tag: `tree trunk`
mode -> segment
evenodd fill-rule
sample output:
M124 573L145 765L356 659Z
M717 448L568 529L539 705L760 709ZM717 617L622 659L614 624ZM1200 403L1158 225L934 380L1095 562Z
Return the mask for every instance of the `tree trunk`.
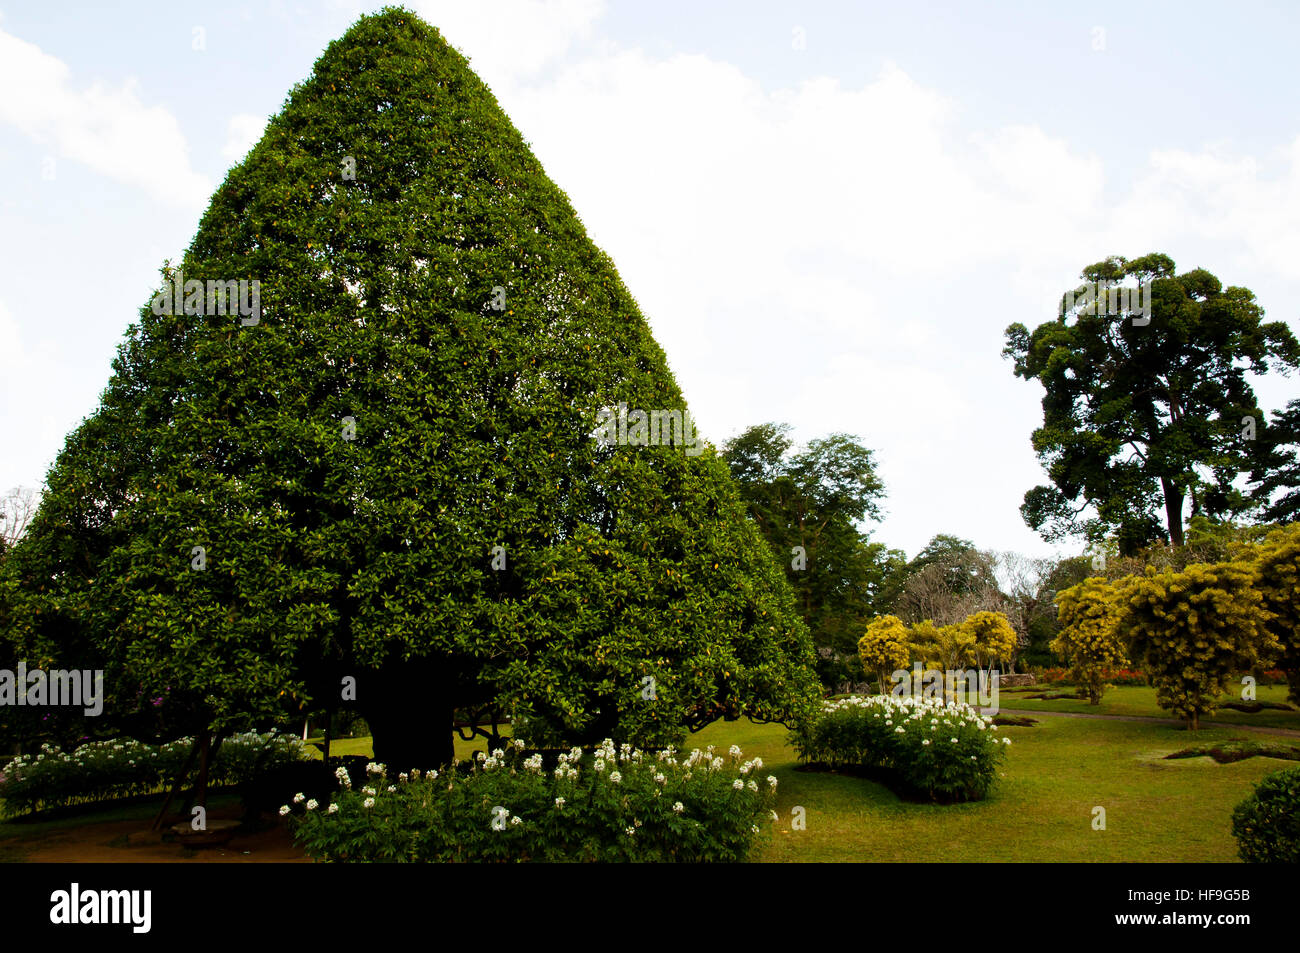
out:
M192 798L192 804L202 807L206 810L206 801L209 771L211 760L211 731L205 728L202 736L200 749L198 778L195 785ZM188 809L191 805L186 805Z
M160 827L168 809L177 797L188 777L201 744L201 738L196 735L183 765L174 780L169 792L150 829L156 830Z
M431 699L426 694L400 690L394 685L387 686L382 699L364 707L362 711L371 729L375 762L386 765L391 776L414 769L425 771L450 764L454 757L453 721L454 706L447 702Z
M1185 494L1166 478L1161 477L1161 485L1165 500L1166 518L1171 544L1176 547L1183 547L1184 541L1182 510Z

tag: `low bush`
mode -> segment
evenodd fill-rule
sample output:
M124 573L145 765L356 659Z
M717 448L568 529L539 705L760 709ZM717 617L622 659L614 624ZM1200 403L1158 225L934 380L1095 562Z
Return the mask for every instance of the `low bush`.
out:
M1232 817L1232 832L1238 843L1239 856L1246 862L1269 862L1300 863L1300 767L1268 775L1256 785L1254 791L1234 809Z
M296 842L313 858L324 861L495 862L528 861L740 861L749 854L775 801L776 778L760 776L762 760L742 761L740 749L733 746L727 759L699 749L679 760L671 747L652 756L608 740L589 755L578 749L560 753L550 768L540 752L525 758L523 741L514 740L506 747L444 771L410 772L391 779L383 765L368 764L366 779L354 781L344 768L337 773L343 788L328 805L300 796L279 811L290 816Z
M852 696L823 703L821 710L791 732L791 742L803 761L881 770L894 785L913 795L944 802L984 799L993 783L997 766L1010 739L998 736L992 717L983 716L969 704L903 696Z
M85 743L69 754L47 743L36 755L20 755L6 764L0 776L0 798L10 814L130 796L149 792L170 783L183 766L194 739L186 738L156 746L126 739ZM275 733L249 733L230 736L223 741L209 770L209 784L240 784L278 765L306 759L307 755L299 738Z

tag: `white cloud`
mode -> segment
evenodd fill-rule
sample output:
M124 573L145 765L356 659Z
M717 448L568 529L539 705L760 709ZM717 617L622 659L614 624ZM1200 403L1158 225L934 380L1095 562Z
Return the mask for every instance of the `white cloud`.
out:
M74 89L68 65L35 46L0 29L0 87L11 92L0 97L0 121L12 124L36 142L58 151L58 156L75 160L104 175L139 188L169 204L186 208L203 208L211 188L207 179L190 168L187 143L176 118L164 107L144 105L133 80L114 90L97 81L81 90Z
M836 430L857 433L878 452L891 516L876 536L913 553L935 532L954 532L995 548L1047 551L1016 512L1025 490L1043 480L1028 441L1039 414L1037 386L1015 379L999 353L1006 324L1045 321L1081 267L1109 255L1167 251L1185 268L1202 263L1230 283L1249 284L1273 274L1281 291L1300 292L1300 136L1272 154L1251 156L1217 145L1157 144L1131 183L1120 187L1111 144L1090 130L1057 137L1032 122L988 120L970 113L965 89L929 89L896 64L858 85L823 76L775 89L734 64L699 54L662 57L612 44L600 31L601 0L502 0L469 4L416 0L415 9L471 60L636 295L707 437L719 441L761 420L788 420L802 440ZM72 91L66 65L0 32L0 78L37 94L0 100L0 118L86 162L142 187L207 198L189 167L174 116L142 105L133 87ZM242 113L230 118L223 157L236 161L260 134L265 121ZM1191 238L1219 250L1199 262L1186 249ZM1261 301L1275 315L1288 298ZM334 16L353 9L352 0L337 0Z
M222 157L233 162L241 160L263 135L268 118L245 113L232 115L227 126L227 139L221 150Z
M425 20L439 29L447 41L471 58L471 66L484 81L494 87L516 78L535 73L564 55L574 42L590 36L592 25L604 12L604 0L483 0L469 4L445 0L415 0L411 8Z
M1041 394L1000 357L1005 325L1048 321L1061 294L1083 266L1113 253L1133 255L1176 246L1185 222L1238 243L1297 278L1300 141L1282 157L1291 171L1264 186L1251 162L1180 153L1152 153L1152 174L1118 197L1092 142L1053 137L1034 124L1009 124L960 133L961 102L922 86L893 64L859 89L826 77L771 91L734 65L696 54L657 59L640 50L603 50L565 63L542 79L514 81L496 93L555 181L566 190L596 242L609 251L649 319L706 434L718 440L761 420L788 420L803 439L836 430L855 432L879 452L893 513L880 535L915 552L935 531L957 532L998 548L1047 551L1017 514L1024 490L1044 480L1029 443Z

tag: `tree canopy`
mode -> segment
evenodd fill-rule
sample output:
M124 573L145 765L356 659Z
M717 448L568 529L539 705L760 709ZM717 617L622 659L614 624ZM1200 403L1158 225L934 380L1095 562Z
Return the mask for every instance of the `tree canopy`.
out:
M824 682L835 685L847 675L835 661L842 655L854 655L865 621L878 613L883 588L891 573L902 564L903 554L871 540L860 524L878 519L885 488L875 471L872 452L845 433L812 440L801 452L791 453L790 425L769 423L753 426L726 443L722 453L757 526L784 567L799 608L817 647L834 654L818 663Z
M1052 541L1076 533L1095 539L1114 531L1126 553L1161 537L1181 546L1188 497L1192 512L1221 517L1247 505L1231 482L1260 461L1244 419L1260 422L1263 416L1246 375L1289 370L1300 364L1300 346L1284 322L1263 322L1263 311L1248 288L1222 285L1216 277L1200 267L1179 275L1168 255L1152 254L1131 260L1115 256L1083 269L1084 288L1094 291L1092 304L1064 295L1057 317L1032 331L1017 322L1007 327L1004 355L1013 359L1015 375L1043 384L1043 425L1033 433L1033 445L1052 482L1027 491L1021 511L1026 523ZM1103 305L1095 301L1095 293L1130 280L1149 285L1149 294L1101 295Z
M254 147L218 188L181 263L163 268L164 289L179 284L173 307L144 306L121 346L99 406L71 435L50 472L38 516L0 568L0 625L14 652L38 662L81 660L106 669L110 711L148 710L157 697L180 730L227 730L337 704L351 690L375 734L375 757L398 767L429 767L450 757L453 710L487 705L562 739L664 741L722 716L782 720L815 693L811 642L780 569L749 520L724 463L704 442L605 443L591 437L604 410L686 412L683 396L633 297L483 83L438 32L407 11L388 9L363 19L329 46ZM815 459L837 461L809 491L823 508L853 509L852 453L832 442ZM210 284L241 279L261 283L255 313L214 306Z

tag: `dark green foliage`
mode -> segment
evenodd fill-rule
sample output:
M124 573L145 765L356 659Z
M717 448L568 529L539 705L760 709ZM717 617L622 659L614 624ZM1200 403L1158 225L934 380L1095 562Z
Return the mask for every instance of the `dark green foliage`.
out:
M937 534L927 544L906 566L902 573L903 578L914 576L933 564L941 567L946 590L958 595L965 595L989 589L997 589L997 582L991 560L983 553L978 550L972 541L946 534Z
M825 686L860 681L863 675L856 661L857 644L866 622L880 611L881 591L890 573L903 562L903 554L871 540L858 527L864 520L877 519L884 488L875 471L872 452L844 433L810 441L805 451L790 455L789 425L769 423L754 426L726 443L723 454L751 516L784 569L796 596L796 604L819 649L818 673Z
M91 659L107 669L113 717L167 691L174 719L237 728L339 703L343 677L356 677L356 705L375 731L376 756L397 766L448 761L452 709L494 702L572 739L668 740L720 716L782 719L814 693L810 641L785 584L712 447L695 456L678 446L601 446L591 437L601 408L686 409L680 391L631 294L483 84L435 30L404 10L368 15L328 48L249 154L218 189L181 266L185 279L259 279L260 323L229 315L142 314L122 345L99 409L70 436L50 475L42 510L0 573L0 626L27 659ZM190 567L194 546L206 548L206 569ZM657 680L653 700L642 696L645 677Z
M1154 254L1130 261L1116 256L1083 269L1085 282L1150 281L1150 324L1133 325L1134 312L1085 314L1062 303L1058 317L1030 331L1019 322L1007 327L1004 354L1014 359L1016 376L1043 384L1043 426L1034 432L1033 445L1053 482L1027 491L1021 515L1050 541L1080 532L1095 540L1113 530L1125 555L1159 538L1182 544L1185 500L1192 497L1192 512L1218 518L1244 509L1248 503L1230 483L1259 458L1255 443L1243 438L1243 417L1263 418L1246 374L1293 368L1300 364L1300 345L1284 322L1263 323L1263 312L1248 289L1222 286L1217 278L1200 268L1178 275L1169 256ZM1094 519L1080 520L1083 503L1096 509Z
M907 796L941 802L982 800L995 782L1004 746L991 717L980 715L977 710L961 702L949 708L942 698L926 699L878 695L848 697L824 702L819 710L797 724L788 739L803 761L833 769L845 769L879 779Z
M365 779L347 774L342 790L318 804L291 808L295 841L315 860L331 862L740 862L751 852L775 802L775 778L762 775L760 760L741 762L735 748L730 759L697 751L679 761L669 752L651 753L606 747L583 756L581 751L531 755L511 745L456 769L421 776L419 770L394 777L382 765L370 765Z
M1251 497L1258 507L1262 521L1277 523L1290 523L1300 521L1300 400L1292 400L1284 410L1275 412L1272 422L1265 427L1262 419L1256 434L1258 456L1251 473Z
M1239 855L1245 862L1300 863L1300 766L1269 775L1256 785L1254 791L1234 809L1232 817L1232 832L1238 843Z
M184 766L194 739L185 738L153 747L130 739L107 739L61 750L58 746L45 745L38 751L11 759L0 774L0 799L11 814L110 800L154 791L171 782ZM210 766L210 779L213 784L244 784L283 767L306 763L307 756L300 740L290 735L248 733L224 738Z

